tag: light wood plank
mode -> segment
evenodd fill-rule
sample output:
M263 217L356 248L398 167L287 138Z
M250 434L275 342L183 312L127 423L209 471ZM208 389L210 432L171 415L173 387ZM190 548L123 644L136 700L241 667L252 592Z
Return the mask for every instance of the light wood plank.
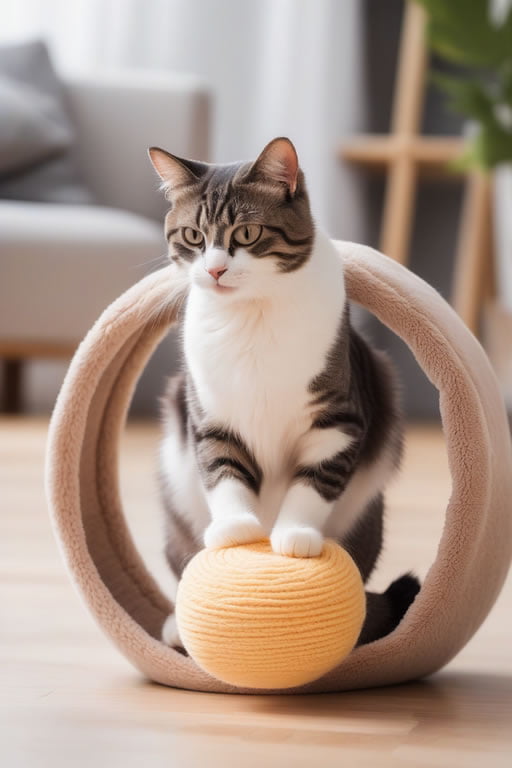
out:
M391 166L387 180L380 239L380 247L381 251L401 264L407 264L408 259L409 245L413 223L416 194L416 169L412 160L405 155L396 160Z
M404 9L401 38L395 86L395 91L391 124L392 133L411 135L419 133L423 109L427 56L424 34L426 19L424 9L414 2L407 2Z
M372 168L381 169L386 167L395 161L397 157L406 156L414 161L421 173L434 172L458 179L460 175L449 165L462 154L465 146L465 141L457 137L427 136L408 136L392 135L371 135L355 137L340 147L340 156L347 161Z

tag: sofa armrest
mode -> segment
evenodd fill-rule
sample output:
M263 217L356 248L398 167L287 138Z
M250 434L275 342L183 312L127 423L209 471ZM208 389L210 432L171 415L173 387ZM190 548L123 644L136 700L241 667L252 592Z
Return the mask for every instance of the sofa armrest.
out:
M167 207L162 195L158 191L158 179L149 162L146 149L155 144L181 156L204 160L208 159L210 99L206 88L196 77L164 72L124 71L120 74L64 80L65 94L77 133L77 159L84 177L96 200L100 204L126 209L153 219L161 220Z

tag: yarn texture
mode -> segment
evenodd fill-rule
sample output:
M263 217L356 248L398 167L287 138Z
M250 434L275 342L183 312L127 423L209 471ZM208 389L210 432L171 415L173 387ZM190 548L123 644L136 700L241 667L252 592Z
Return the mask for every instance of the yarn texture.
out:
M350 556L333 541L327 540L321 555L313 558L293 558L274 553L268 541L226 548L201 550L188 564L179 583L176 604L176 617L181 639L187 651L199 666L219 680L239 686L257 688L289 688L317 679L342 661L354 646L360 633L365 615L365 595L360 573Z

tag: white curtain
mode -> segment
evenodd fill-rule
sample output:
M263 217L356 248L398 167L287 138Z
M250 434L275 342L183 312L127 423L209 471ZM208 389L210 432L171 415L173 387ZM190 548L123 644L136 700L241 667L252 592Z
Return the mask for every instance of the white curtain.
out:
M48 40L57 66L63 71L77 73L116 68L148 68L192 72L208 83L214 96L214 119L212 129L212 161L226 162L254 157L269 139L277 135L289 135L295 143L308 181L313 207L322 224L335 236L350 239L364 238L362 204L355 177L338 161L337 150L343 138L362 129L364 122L363 73L360 37L361 3L356 0L8 0L0 3L0 41L42 36Z

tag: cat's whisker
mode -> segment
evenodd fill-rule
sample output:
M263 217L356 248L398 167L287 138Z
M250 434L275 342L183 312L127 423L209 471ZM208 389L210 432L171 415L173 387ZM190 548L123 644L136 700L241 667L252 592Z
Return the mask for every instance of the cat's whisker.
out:
M129 266L128 269L131 270L139 269L142 267L153 267L157 268L166 266L169 262L168 254L166 253L145 261Z

